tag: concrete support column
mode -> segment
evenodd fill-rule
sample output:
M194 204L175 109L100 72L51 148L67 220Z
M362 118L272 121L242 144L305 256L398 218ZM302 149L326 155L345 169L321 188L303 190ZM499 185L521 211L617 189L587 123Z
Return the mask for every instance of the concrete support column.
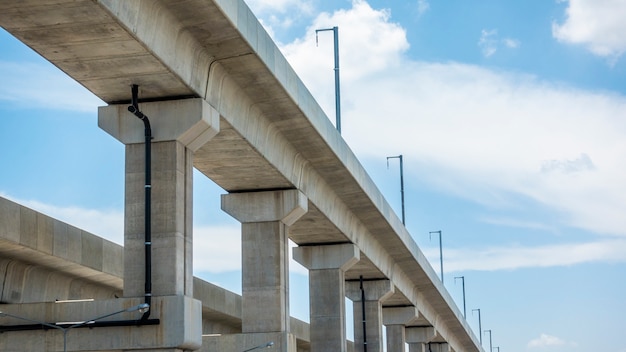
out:
M151 184L152 296L181 295L192 296L193 273L192 268L192 177L193 153L219 132L219 114L202 99L186 99L182 100L146 103L140 104L139 108L149 118L152 132ZM142 121L127 111L127 105L114 105L99 108L98 122L100 127L126 145L124 272L124 297L144 296L145 288L145 157L145 127Z
M422 344L423 346L423 351L426 352L454 352L454 351L450 346L448 343L434 342L430 343Z
M355 352L364 352L364 342L367 342L367 352L382 352L383 348L382 325L383 327L382 306L382 302L393 294L394 290L392 283L388 280L376 280L374 281L363 281L363 289L365 296L364 305L362 302L362 294L359 281L348 281L346 284L346 296L353 301L354 337L354 347ZM365 307L366 335L363 334L363 304Z
M438 335L434 327L411 327L405 329L406 337L406 342L409 346L409 352L430 352L428 343L436 339Z
M383 323L386 327L387 352L404 352L406 340L405 331L405 327L415 321L419 317L419 313L416 307L391 307L387 308L383 308Z
M222 196L222 209L242 223L242 333L289 332L289 322L288 247L288 228L307 211L308 201L304 194L297 190L257 192L227 194Z
M345 312L345 271L358 262L360 258L360 251L356 245L348 243L335 245L298 247L293 250L294 259L309 270L310 336L311 352L323 352L330 351L347 352Z

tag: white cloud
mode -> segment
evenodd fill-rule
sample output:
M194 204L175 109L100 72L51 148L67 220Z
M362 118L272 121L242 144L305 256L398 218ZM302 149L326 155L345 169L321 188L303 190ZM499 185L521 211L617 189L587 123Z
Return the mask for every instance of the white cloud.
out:
M26 108L41 108L59 110L67 110L93 113L100 106L105 105L102 101L83 87L78 83L50 64L7 62L0 61L0 99L5 101L12 102Z
M198 226L194 227L194 273L199 273L203 272L216 273L235 271L240 271L242 267L241 248L241 227L238 225L210 225L208 226ZM308 270L303 267L292 259L293 257L291 253L295 244L290 241L289 265L291 273L296 273L304 275L308 275Z
M352 9L339 11L331 16L322 13L315 21L315 28L339 22L343 136L360 158L384 159L386 155L405 154L405 173L440 190L490 206L513 206L519 199L532 200L538 206L552 211L560 225L577 227L601 234L626 236L626 218L620 213L626 206L626 189L623 185L626 173L623 157L626 153L626 97L610 92L584 90L544 81L530 75L485 69L477 66L453 62L439 63L411 61L404 54L408 47L405 30L391 21L387 12L372 9L367 3L355 1ZM285 55L329 116L334 116L332 40L321 40L317 49L312 29L308 34L283 48Z
M193 252L194 272L205 272L216 273L241 270L241 231L240 226L234 226L202 226L194 227L194 245Z
M534 221L526 221L515 218L506 218L484 217L479 220L485 223L504 226L511 227L531 229L542 230L544 231L555 232L555 228L549 225Z
M430 7L430 5L428 1L426 0L419 0L417 1L418 11L418 15L421 15L427 11Z
M521 44L519 40L511 38L500 39L498 35L498 31L495 29L489 30L483 29L481 32L481 36L479 40L478 45L481 49L483 56L487 58L493 56L502 45L509 49L515 49L519 48Z
M255 15L257 16L272 38L273 37L275 28L285 31L292 27L295 22L304 17L309 17L314 13L315 9L313 1L307 0L246 0L246 2Z
M565 341L557 337L542 333L539 337L530 341L529 340L528 347L531 348L537 348L555 346L560 346L565 344Z
M503 44L507 47L513 49L520 47L521 44L519 40L511 38L506 38L502 40Z
M497 35L497 30L487 30L483 29L481 32L481 36L478 43L479 47L481 47L482 52L484 57L489 57L496 53L497 49L497 41L495 38Z
M338 26L339 30L339 41L340 69L342 81L348 83L365 76L377 75L400 63L402 53L409 49L405 30L397 24L389 22L390 14L387 10L373 10L367 2L360 0L354 0L352 9L346 10L340 10L331 15L323 12L314 20L312 25L307 29L305 37L286 45L281 49L297 71L305 76L309 86L319 88L325 92L325 96L334 97L334 92L327 87L333 87L332 83L334 62L333 57L333 39L330 33L325 38L323 32L319 34L318 46L316 48L315 33L316 29Z
M539 337L528 342L527 347L530 348L541 348L541 349L549 347L563 346L567 345L571 347L575 347L578 345L574 342L567 342L560 338L543 333Z
M552 28L553 36L560 41L568 43L583 45L594 54L608 59L613 62L621 56L626 49L626 38L623 34L626 30L626 2L622 0L568 0L565 23L559 24L553 21Z
M626 263L626 240L620 239L614 239L583 243L570 243L536 246L507 245L498 247L478 248L449 248L444 251L445 272L483 271L510 270L525 268L568 266L586 263L608 262L613 263ZM439 250L429 248L423 252L431 263L439 263Z

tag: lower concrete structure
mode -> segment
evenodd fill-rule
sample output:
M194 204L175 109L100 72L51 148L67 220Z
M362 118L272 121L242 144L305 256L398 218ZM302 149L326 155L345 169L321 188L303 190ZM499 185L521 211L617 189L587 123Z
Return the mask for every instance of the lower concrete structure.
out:
M0 292L2 296L0 311L32 320L54 324L58 322L80 322L121 310L143 302L143 298L122 298L123 286L123 247L0 197ZM127 326L105 326L89 329L77 328L67 332L67 351L120 351L124 350L163 351L241 351L256 341L253 334L248 337L239 337L242 331L242 297L197 278L193 278L193 297L178 295L153 297L151 318L159 319L159 325L136 326L133 322ZM63 351L63 332L59 329L43 329L40 324L33 330L13 331L17 328L34 322L0 315L0 350L9 352L28 351ZM291 331L290 344L295 344L297 351L309 351L309 324L289 317ZM136 321L142 317L138 311L114 315L97 321L104 324L113 321ZM221 345L213 343L217 335L224 341ZM278 346L279 340L273 334L270 339ZM66 246L69 240L73 246L71 253ZM228 340L239 341L230 346ZM257 334L260 342L264 334Z

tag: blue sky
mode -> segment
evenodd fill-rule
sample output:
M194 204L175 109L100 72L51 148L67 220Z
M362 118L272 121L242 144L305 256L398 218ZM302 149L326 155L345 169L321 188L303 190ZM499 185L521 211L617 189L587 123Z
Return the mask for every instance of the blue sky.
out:
M404 154L406 227L439 272L438 239L429 240L428 231L443 230L445 285L462 310L462 292L456 276L465 276L468 321L479 336L477 317L471 309L481 308L483 328L493 331L493 345L504 351L601 351L626 352L623 330L626 325L626 286L622 279L626 270L626 141L626 35L626 3L620 0L436 1L376 1L250 0L249 4L328 115L334 122L332 35L323 32L316 47L314 29L339 26L342 91L342 131L344 137L394 209L400 214L399 170L397 160L387 168L386 157ZM0 159L6 165L0 175L0 194L121 244L123 227L123 146L97 127L96 107L103 103L5 32L0 30ZM219 188L196 174L194 224L196 274L240 293L238 224L219 209ZM305 270L292 265L292 314L306 320L307 310ZM483 335L487 351L489 336Z

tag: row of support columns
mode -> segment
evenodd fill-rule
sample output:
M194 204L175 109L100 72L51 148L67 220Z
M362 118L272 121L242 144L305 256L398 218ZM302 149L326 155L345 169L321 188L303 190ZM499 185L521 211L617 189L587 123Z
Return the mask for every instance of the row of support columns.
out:
M143 112L151 118L154 136L152 169L153 251L153 296L176 296L193 297L192 276L192 171L194 151L218 133L219 114L202 99L189 99L181 101L158 102L142 104ZM345 311L345 296L352 300L354 315L354 352L383 352L383 325L386 326L387 351L405 351L405 343L409 344L409 351L440 352L449 350L448 344L436 343L437 333L432 327L409 327L420 315L415 307L382 308L382 303L394 293L394 285L388 280L345 281L345 273L360 260L360 252L356 244L339 244L294 247L293 258L309 270L310 314L310 352L347 351ZM238 351L270 341L274 342L274 349L285 352L297 352L296 340L289 328L289 227L307 212L308 198L298 190L289 190L234 193L221 196L222 209L241 223L242 249L242 334L230 338L229 344L220 343L219 350ZM99 125L126 145L125 246L124 297L140 297L144 295L143 164L142 125L126 112L125 107L109 106L99 110ZM184 321L185 332L202 330L196 316L190 321ZM361 326L366 326L365 335Z
M440 337L433 327L410 327L420 317L417 307L395 307L383 308L383 302L394 293L394 287L390 280L346 281L344 273L360 260L360 252L357 246L351 243L342 244L302 246L293 249L293 259L309 270L310 340L311 352L347 351L347 343L345 313L345 296L353 302L354 352L383 352L383 325L386 326L387 351L405 352L405 344L409 344L409 352L451 352L449 345L439 341ZM288 233L290 225L306 212L308 199L297 190L238 193L222 195L222 209L242 223L242 287L243 303L242 332L246 334L276 332L289 336L288 273ZM281 351L296 351L296 345L282 344ZM365 311L366 329L364 334L361 328L363 320ZM295 343L293 339L282 339L290 343Z

